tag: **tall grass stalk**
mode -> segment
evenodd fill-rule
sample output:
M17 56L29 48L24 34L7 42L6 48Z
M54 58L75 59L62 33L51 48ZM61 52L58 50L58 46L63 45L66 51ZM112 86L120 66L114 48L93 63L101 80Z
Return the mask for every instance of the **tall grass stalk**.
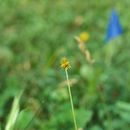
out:
M68 72L66 68L65 70L66 76L68 88L69 95L71 106L73 119L75 128L75 130L78 130L76 119L74 108L72 95L70 85L68 74Z

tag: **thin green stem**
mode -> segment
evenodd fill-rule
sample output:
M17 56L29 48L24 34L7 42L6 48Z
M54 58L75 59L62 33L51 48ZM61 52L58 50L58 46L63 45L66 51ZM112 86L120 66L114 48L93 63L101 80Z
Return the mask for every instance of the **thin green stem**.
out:
M103 93L99 91L99 95L102 102L105 106L104 106L104 110L106 111L106 117L109 124L108 123L108 128L106 129L111 130L113 130L112 126L112 122L110 112L107 110L106 110L105 105L106 107L107 105L107 101L106 103L105 97Z
M73 119L75 128L75 130L78 130L76 119L74 108L72 96L71 92L69 79L67 69L65 70L66 74L67 82L68 86L68 90L70 99L71 106Z

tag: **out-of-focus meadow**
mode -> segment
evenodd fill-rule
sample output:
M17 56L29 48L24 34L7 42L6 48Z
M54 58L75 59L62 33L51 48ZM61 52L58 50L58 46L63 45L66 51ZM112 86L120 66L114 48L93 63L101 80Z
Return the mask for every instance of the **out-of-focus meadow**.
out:
M19 94L21 90L24 90L20 100L20 111L14 126L13 130L74 130L72 117L64 70L60 68L60 59L65 56L69 59L72 68L68 70L73 98L77 122L79 130L130 130L130 79L129 81L130 72L130 39L129 41L130 34L130 12L129 8L130 4L129 0L78 0L1 0L0 3L0 123L1 129L4 129L7 123L14 97ZM108 43L105 42L106 31L110 15L113 8L117 10L123 30L123 35ZM85 47L88 48L95 61L92 66L89 65L79 48L77 42L73 37L78 36L83 32L88 32L90 37L88 41L85 43ZM111 49L113 49L113 54L111 53Z

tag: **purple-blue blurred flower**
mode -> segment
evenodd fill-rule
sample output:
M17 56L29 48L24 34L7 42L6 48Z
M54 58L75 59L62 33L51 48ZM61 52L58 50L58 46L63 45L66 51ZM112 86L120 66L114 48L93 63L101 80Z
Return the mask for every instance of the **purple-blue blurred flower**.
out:
M106 42L107 42L115 38L123 33L123 30L119 20L119 18L117 13L114 9L111 14L111 17L110 17L108 26L107 31Z

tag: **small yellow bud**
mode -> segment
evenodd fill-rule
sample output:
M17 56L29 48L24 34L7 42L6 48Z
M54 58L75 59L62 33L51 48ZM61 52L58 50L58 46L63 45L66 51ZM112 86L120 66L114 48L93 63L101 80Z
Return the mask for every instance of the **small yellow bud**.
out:
M65 57L61 59L61 66L60 64L61 68L65 69L65 70L70 68L71 67L69 62L67 58L65 58Z
M79 36L80 40L83 42L84 42L88 41L89 37L90 37L88 33L86 32L82 32Z

